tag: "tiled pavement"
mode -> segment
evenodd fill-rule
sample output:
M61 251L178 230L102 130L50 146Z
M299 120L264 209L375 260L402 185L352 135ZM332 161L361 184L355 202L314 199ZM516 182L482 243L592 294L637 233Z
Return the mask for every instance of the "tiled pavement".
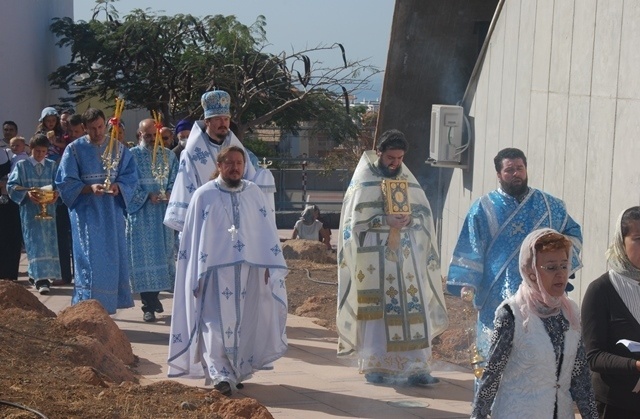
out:
M267 408L275 418L393 418L458 418L469 417L473 385L473 376L470 372L449 364L435 363L433 375L442 381L433 387L392 387L367 384L351 360L336 358L336 334L315 324L308 318L289 315L287 326L289 349L283 358L275 362L273 371L258 371L250 380L246 381L244 389L236 397L248 396L256 399ZM169 292L160 294L166 312L158 315L157 323L143 323L140 301L136 299L136 308L121 310L112 317L129 338L134 352L140 359L138 370L143 376L143 384L166 379L167 368L166 364L172 296ZM34 289L30 288L46 306L57 313L70 305L72 286L53 288L48 296L40 296ZM185 384L195 386L203 386L203 380L178 380ZM26 272L26 261L23 255L20 271ZM19 282L26 285L26 277L21 277Z

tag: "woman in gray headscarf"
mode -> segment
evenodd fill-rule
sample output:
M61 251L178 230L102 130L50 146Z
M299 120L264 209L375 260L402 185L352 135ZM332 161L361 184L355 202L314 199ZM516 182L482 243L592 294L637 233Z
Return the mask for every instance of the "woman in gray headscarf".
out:
M495 326L486 367L478 385L473 404L472 418L534 418L574 418L573 401L575 401L583 418L598 418L584 348L580 335L579 311L577 305L567 297L565 290L567 284L571 257L571 241L553 229L546 228L533 231L526 237L521 246L519 258L519 266L522 282L514 296L505 300L496 311Z
M618 218L613 242L606 253L609 271L591 283L584 296L582 310L583 336L590 368L593 372L592 380L600 418L640 418L640 353L637 349L618 342L622 339L640 342L640 207L636 206L623 211Z

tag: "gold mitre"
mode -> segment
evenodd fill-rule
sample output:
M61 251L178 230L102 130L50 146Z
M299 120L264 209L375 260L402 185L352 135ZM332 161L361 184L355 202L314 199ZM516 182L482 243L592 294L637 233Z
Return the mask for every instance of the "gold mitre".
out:
M409 186L407 180L391 179L384 179L381 184L385 214L396 215L406 215L411 214L409 199Z

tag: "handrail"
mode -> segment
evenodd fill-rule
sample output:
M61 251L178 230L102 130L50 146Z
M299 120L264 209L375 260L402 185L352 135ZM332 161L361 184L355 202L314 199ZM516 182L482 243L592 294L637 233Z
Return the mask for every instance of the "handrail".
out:
M475 91L477 85L481 67L484 61L497 21L500 16L505 0L500 0L497 6L486 36L470 77L462 99L458 103L458 105L463 107L465 115L469 114L470 103L467 103L472 89Z

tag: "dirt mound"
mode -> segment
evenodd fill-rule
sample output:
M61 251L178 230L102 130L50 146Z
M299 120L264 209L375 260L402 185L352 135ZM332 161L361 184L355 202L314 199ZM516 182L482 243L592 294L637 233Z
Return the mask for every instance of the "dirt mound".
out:
M26 409L33 409L50 418L200 418L272 418L266 408L253 399L228 398L213 390L199 389L167 380L141 387L135 374L135 359L128 339L97 301L90 300L65 309L58 317L48 309L23 285L0 280L0 400L15 404L19 407L0 404L0 418L34 418Z
M300 259L307 260L319 263L336 264L336 259L335 255L329 252L325 246L325 245L318 241L300 239L286 240L282 245L283 256L287 259Z
M105 351L114 355L125 364L130 365L134 363L135 359L129 340L123 331L119 329L117 325L102 306L97 300L86 300L65 309L59 313L57 320L71 331L79 335L83 335L97 340Z
M35 314L36 316L47 317L56 317L55 313L42 304L35 295L29 292L20 284L10 281L0 281L0 311L5 311L15 309L17 309L21 312L26 312Z

